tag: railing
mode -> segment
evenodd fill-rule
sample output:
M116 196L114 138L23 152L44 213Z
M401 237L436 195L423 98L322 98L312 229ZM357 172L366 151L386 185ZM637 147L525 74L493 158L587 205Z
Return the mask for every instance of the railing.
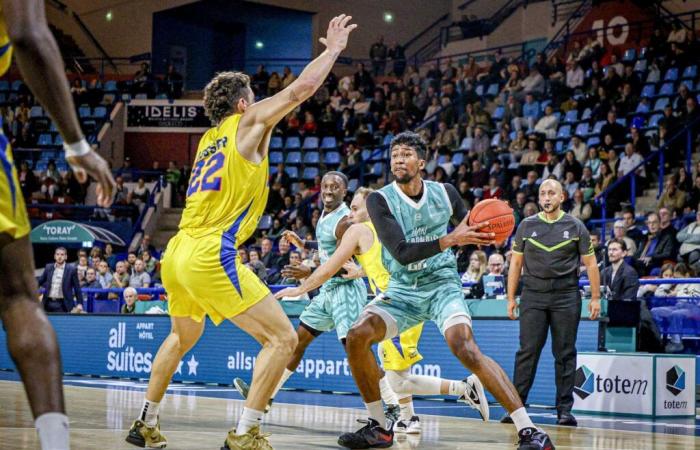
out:
M426 41L416 50L412 56L407 57L407 61L413 61L414 65L418 65L418 61L423 59L428 52L426 49L433 49L435 42L439 42L440 31L443 23L449 19L449 14L445 14L439 18L407 42L404 46L404 51L407 56L410 47L419 45L418 42ZM434 32L435 30L437 34L432 33L432 37L429 37L429 33ZM437 49L439 50L439 45Z
M592 8L592 0L584 0L574 11L570 16L565 23L557 32L543 50L546 54L551 53L561 47L562 40L564 43L564 48L568 44L571 34L572 29L574 29Z
M617 179L613 184L595 197L595 202L601 206L601 215L603 220L606 220L607 207L606 209L607 198L619 187L625 183L629 182L630 186L630 202L634 209L636 202L636 171L651 163L653 160L658 159L658 188L657 199L661 196L663 189L665 170L665 151L682 137L686 138L685 164L687 173L691 173L691 161L693 138L692 132L694 127L700 126L700 118L696 118L693 122L687 124L662 146L658 150L653 152L622 177ZM602 229L601 239L605 242L605 228Z

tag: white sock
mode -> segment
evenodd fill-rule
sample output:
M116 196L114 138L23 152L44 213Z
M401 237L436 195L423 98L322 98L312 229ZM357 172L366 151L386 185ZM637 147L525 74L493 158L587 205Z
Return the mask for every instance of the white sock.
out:
M141 413L140 418L148 427L153 427L157 424L159 409L159 402L154 402L144 398L144 402Z
M273 392L271 398L274 398L282 387L286 382L293 374L295 372L288 370L290 369L285 368L282 376L277 386Z
M415 414L413 403L414 402L410 401L406 403L403 403L399 402L400 410L400 416L401 420L408 421L412 420L411 419Z
M467 388L467 386L465 382L456 380L449 380L449 395L456 396L460 396L464 394Z
M383 402L387 405L394 405L398 404L398 398L395 392L391 388L386 375L380 379L379 382L380 391Z
M369 403L365 403L370 418L378 422L383 429L386 425L386 421L384 413L384 409L381 400Z
M529 417L525 408L526 407L522 407L509 414L517 430L519 431L525 428L535 428L535 426Z
M264 412L244 407L243 412L236 427L236 435L242 435L246 434L249 430L255 426L260 424Z
M411 394L416 395L440 395L441 393L442 379L436 377L420 375L410 375L404 380L407 382L406 386Z
M40 415L35 421L35 425L39 438L42 450L69 450L69 422L68 417L64 414L56 412L51 412Z

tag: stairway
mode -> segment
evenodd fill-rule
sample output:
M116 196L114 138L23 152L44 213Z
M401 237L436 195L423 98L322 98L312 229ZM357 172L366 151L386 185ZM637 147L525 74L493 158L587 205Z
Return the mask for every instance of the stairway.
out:
M637 215L642 214L647 212L656 211L658 199L657 198L659 182L652 182L648 188L644 190L643 195L636 198L636 203L635 208ZM690 167L694 167L700 159L700 153L694 152L691 158L692 163ZM671 175L671 173L666 173L663 180L666 181Z
M177 233L180 220L183 212L183 208L166 208L162 213L158 219L156 228L151 238L151 243L158 249L164 249L171 238Z

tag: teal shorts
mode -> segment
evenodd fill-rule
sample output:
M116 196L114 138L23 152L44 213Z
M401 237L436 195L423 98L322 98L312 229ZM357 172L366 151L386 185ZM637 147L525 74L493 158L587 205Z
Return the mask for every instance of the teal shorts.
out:
M423 322L430 320L435 322L443 335L446 329L455 324L464 323L471 327L471 316L462 291L462 282L456 273L455 276L437 277L416 286L402 286L390 285L388 290L377 297L365 307L364 311L379 315L384 321L387 329L385 339L391 338Z
M330 331L335 329L339 340L344 339L352 326L359 316L367 301L367 288L362 278L348 282L335 282L331 281L330 285L324 284L319 293L304 310L300 316L300 321L312 329L322 332Z

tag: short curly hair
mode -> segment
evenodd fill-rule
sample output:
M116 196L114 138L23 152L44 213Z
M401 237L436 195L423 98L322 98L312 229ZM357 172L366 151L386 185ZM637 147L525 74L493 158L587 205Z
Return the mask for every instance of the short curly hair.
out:
M414 149L420 159L424 159L426 157L427 149L427 144L420 134L409 131L405 131L392 138L390 145L390 149L392 149L396 146L405 146Z
M234 113L237 104L240 99L248 96L251 91L250 80L249 76L240 72L228 72L219 72L207 85L204 90L204 103L205 113L214 125L218 125L224 118Z

